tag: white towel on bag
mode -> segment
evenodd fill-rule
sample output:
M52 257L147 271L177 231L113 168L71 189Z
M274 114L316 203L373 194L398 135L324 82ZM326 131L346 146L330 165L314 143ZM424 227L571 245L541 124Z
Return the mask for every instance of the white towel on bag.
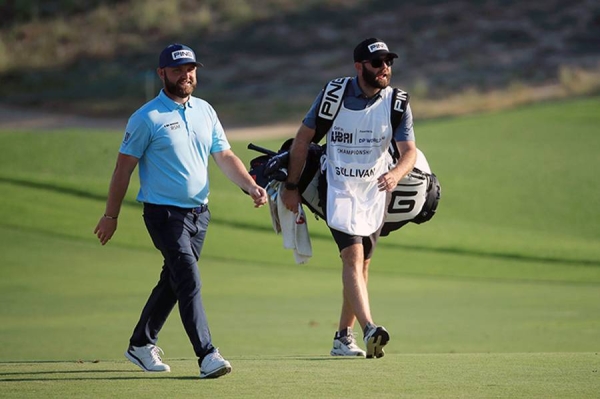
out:
M284 185L277 181L268 191L272 193L269 197L269 204L273 227L276 233L281 233L283 237L283 244L285 249L293 249L296 264L305 264L312 256L312 247L308 231L307 220L306 215L301 204L298 207L298 212L290 212L284 205L281 200L281 191Z

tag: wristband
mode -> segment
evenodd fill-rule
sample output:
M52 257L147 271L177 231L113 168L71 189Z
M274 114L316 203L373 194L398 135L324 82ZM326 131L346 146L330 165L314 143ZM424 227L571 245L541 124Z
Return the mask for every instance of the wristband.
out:
M296 183L286 182L284 187L288 190L297 190L298 188L298 184Z
M104 214L103 217L111 220L117 220L118 218L118 216L110 216L106 214Z

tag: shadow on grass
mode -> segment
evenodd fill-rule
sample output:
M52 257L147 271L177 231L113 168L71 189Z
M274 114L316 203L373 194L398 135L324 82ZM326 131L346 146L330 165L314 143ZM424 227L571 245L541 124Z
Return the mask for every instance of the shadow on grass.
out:
M63 381L67 382L71 381L83 381L106 380L155 380L159 378L162 380L166 379L175 380L196 380L203 381L197 376L184 376L172 377L168 376L154 377L145 376L137 377L125 377L115 376L113 377L96 377L50 378L13 378L0 378L0 382L8 383L11 382L33 382L56 381L58 382ZM112 373L120 373L123 371L115 371ZM88 373L97 373L97 371L91 371Z
M561 264L575 266L589 266L600 267L600 260L592 259L572 259L556 257L549 257L530 255L501 252L487 252L470 249L442 247L432 247L410 244L393 244L380 241L377 246L415 251L482 258L506 260L510 261L535 262L553 264ZM46 190L82 198L96 200L104 202L106 199L106 195L101 195L91 192L70 187L64 187L59 185L0 176L0 183L6 183L23 187ZM220 219L216 217L211 220L211 223L232 228L254 231L267 232L273 232L271 225L259 226L241 222L234 222ZM328 234L311 233L311 239L332 239ZM141 207L138 202L130 200L124 200L123 204L128 206Z
M106 194L102 195L75 188L62 186L54 184L27 180L8 177L4 176L0 176L0 183L6 183L21 187L37 189L51 191L57 193L70 195L75 197L96 200L106 202ZM124 200L123 204L128 205L139 206L139 202L128 200Z
M135 368L126 369L116 368L107 369L103 368L98 369L92 367L106 367L106 363L98 362L48 361L39 361L4 361L0 362L0 366L6 366L25 365L29 367L44 366L56 367L58 365L73 367L73 369L61 370L2 371L0 373L0 382L70 381L115 380L153 380L160 379L183 380L199 380L199 375L189 375L183 376L173 375L169 373L147 373ZM109 377L105 374L113 374ZM70 377L61 377L64 376L73 375ZM90 367L91 362L94 366Z

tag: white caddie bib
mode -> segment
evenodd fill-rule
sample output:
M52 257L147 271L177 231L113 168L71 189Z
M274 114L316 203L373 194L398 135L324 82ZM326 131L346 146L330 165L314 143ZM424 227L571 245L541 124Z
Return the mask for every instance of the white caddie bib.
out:
M382 225L386 208L386 193L378 190L377 179L389 170L392 160L388 150L393 134L390 119L390 108L392 91L389 87L381 91L381 98L374 104L364 110L356 111L347 109L342 106L327 135L327 156L326 169L328 186L327 195L327 223L330 227L352 235L367 236L375 232Z

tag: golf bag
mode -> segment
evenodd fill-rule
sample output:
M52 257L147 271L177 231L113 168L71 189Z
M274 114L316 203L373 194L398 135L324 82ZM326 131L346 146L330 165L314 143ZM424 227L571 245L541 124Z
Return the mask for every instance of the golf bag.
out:
M417 149L417 159L414 169L398 182L397 187L390 194L390 198L380 236L387 236L390 232L398 229L410 222L420 224L429 221L435 214L441 195L441 187L436 175L432 173L425 157L421 151ZM298 186L304 204L318 217L325 219L322 205L326 191L326 182L321 173L320 159L325 147L314 143L310 143L307 158ZM250 143L248 148L265 154L251 160L249 173L258 184L265 189L272 180L283 182L287 179L287 167L289 159L289 149L293 140L288 138L277 152L260 147Z

